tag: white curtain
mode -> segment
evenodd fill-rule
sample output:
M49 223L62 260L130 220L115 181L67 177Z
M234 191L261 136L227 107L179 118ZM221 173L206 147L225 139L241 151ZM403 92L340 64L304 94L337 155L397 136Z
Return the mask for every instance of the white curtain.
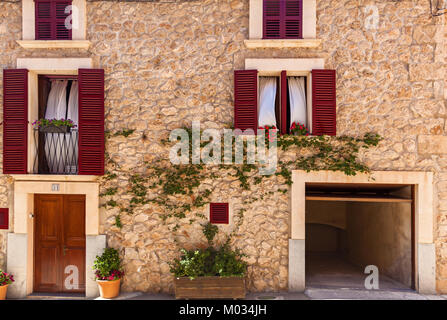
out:
M77 139L75 139L77 130L74 133L68 134L66 139L68 143L67 161L65 171L67 173L76 173L77 168L78 150L77 143ZM74 125L78 126L78 81L73 81L70 91L67 114L67 118L73 121Z
M309 129L307 126L307 109L306 102L305 81L305 77L289 77L288 81L289 87L290 109L290 122L289 127L295 122L305 125Z
M66 90L68 82L67 80L52 80L51 83L51 90L50 90L47 102L47 106L45 114L45 119L65 119L67 107L66 96Z
M258 114L258 127L271 126L276 126L275 104L277 88L277 82L275 77L260 77L260 100Z
M45 119L65 119L67 107L66 96L66 90L68 82L67 80L53 80L51 83L51 88L49 93L45 115ZM64 161L66 158L66 153L62 146L65 139L62 134L46 133L45 146L45 153L50 173L62 173L64 169Z

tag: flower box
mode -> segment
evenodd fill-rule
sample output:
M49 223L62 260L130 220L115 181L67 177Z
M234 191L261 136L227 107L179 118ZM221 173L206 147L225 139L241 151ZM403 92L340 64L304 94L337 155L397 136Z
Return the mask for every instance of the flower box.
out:
M51 125L47 125L41 126L39 128L39 132L48 133L69 133L71 130L72 129L68 126L64 125L60 126L53 125L49 124Z
M246 296L245 281L245 277L223 277L212 276L208 277L200 277L193 279L186 277L180 277L174 278L175 290L175 295L176 299L244 299Z

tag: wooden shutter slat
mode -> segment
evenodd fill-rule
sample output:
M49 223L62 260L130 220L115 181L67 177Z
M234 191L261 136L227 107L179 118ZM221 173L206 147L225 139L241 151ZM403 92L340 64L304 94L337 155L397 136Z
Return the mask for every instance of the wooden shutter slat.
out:
M27 174L27 155L28 133L28 70L24 69L5 69L3 72L3 174Z
M312 102L313 106L312 113L312 135L329 135L336 136L336 75L335 70L312 70Z
M236 70L234 73L234 100L235 98L234 107L234 125L235 129L242 129L240 130L252 129L256 132L258 123L257 106L257 99L258 101L257 92L257 70Z
M229 222L229 204L227 203L210 203L210 222L214 224L228 224Z
M104 70L100 69L79 69L79 74L78 78L79 82L79 150L79 174L84 175L104 175L104 154L105 150L104 141Z

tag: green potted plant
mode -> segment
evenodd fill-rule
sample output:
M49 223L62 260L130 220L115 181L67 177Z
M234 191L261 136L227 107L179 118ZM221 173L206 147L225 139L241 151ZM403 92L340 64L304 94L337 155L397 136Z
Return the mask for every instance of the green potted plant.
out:
M8 286L14 282L13 275L8 273L4 272L0 269L0 300L5 300L8 287Z
M300 122L293 122L290 128L290 131L292 135L301 136L307 136L309 135L309 131L308 130L304 125L299 123Z
M119 254L117 250L112 248L106 248L101 256L97 256L94 262L93 269L95 270L96 280L98 284L101 298L105 298L110 299L118 296L120 291L120 283L121 279L124 275L121 265L121 260Z
M175 293L176 299L210 299L227 298L236 299L245 298L246 293L245 286L245 278L247 270L247 263L243 260L244 254L238 250L234 250L226 243L218 248L213 246L213 238L217 231L215 225L208 224L204 226L204 232L205 236L208 240L208 247L201 249L195 249L191 250L181 249L181 257L173 261L170 266L170 271L174 274Z
M33 122L33 126L41 132L48 133L69 133L71 129L72 128L76 127L76 126L72 120L68 119L48 119L42 118Z

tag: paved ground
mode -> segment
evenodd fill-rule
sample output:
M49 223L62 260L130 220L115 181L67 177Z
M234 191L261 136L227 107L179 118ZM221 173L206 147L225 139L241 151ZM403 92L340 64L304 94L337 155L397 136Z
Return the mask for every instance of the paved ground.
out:
M310 287L303 293L290 293L286 292L274 293L252 293L247 295L246 300L370 300L368 299L377 300L447 300L447 295L422 295L410 290L370 290L350 288L324 288ZM134 293L123 293L114 300L175 300L174 295L160 294L147 294L136 292ZM25 298L35 300L85 300L87 298L77 297L34 295ZM107 299L97 298L94 300L109 300Z
M290 293L286 292L274 293L254 293L248 294L246 300L367 300L371 299L376 300L447 300L447 295L422 295L415 292L406 286L383 275L379 275L379 280L380 290L365 290L364 285L365 275L361 269L335 256L317 256L306 258L306 267L307 273L306 280L307 288L304 293ZM174 300L175 296L164 294L145 294L138 292L133 293L123 293L115 300ZM51 300L56 300L77 299L84 300L87 298L72 296L68 297L60 295L58 296L47 296L40 294L34 294L26 299ZM100 297L95 300L105 300Z
M422 295L410 290L404 291L392 290L373 290L375 291L346 288L339 288L335 289L331 288L309 288L303 293L290 293L286 292L276 293L264 293L248 294L246 300L371 300L447 300L447 295ZM160 294L124 293L116 300L175 300L173 295ZM101 298L96 299L101 300Z

